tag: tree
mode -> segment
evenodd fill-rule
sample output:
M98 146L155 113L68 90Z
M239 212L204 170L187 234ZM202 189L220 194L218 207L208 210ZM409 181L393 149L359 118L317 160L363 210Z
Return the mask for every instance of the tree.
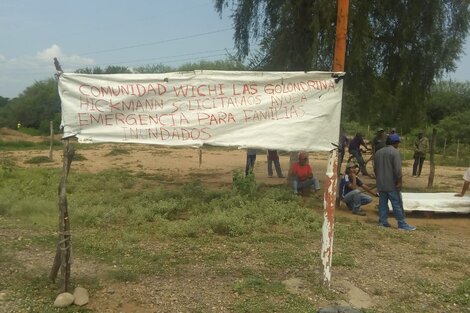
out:
M8 104L9 98L7 98L0 96L0 109L4 107Z
M57 121L56 114L60 112L60 100L57 88L57 81L52 78L49 79L35 82L32 86L27 87L19 96L9 101L7 105L1 110L0 124L14 129L19 121L24 127L34 128L38 129L42 121L46 121L48 122L55 119L55 125L60 124L60 117Z
M437 83L431 88L431 92L426 104L427 112L427 118L432 124L436 124L444 118L453 114L459 114L465 111L470 111L470 82L463 83L448 81L443 81L438 83Z
M357 0L351 1L348 27L345 90L352 99L344 99L345 118L373 124L391 120L405 129L409 125L425 122L425 109L423 105L436 78L441 77L443 73L455 70L455 62L462 53L462 46L468 33L470 14L469 8L470 0ZM336 1L316 0L215 0L215 8L220 13L231 5L234 11L232 15L235 29L234 41L240 58L247 58L250 53L250 45L254 40L259 46L259 50L251 56L252 66L268 70L330 70L332 66L333 48L335 37ZM352 107L348 103L353 103L360 107Z

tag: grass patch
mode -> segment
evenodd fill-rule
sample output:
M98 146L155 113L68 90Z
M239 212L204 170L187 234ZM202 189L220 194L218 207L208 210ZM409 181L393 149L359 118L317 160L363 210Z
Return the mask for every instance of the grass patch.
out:
M122 148L117 147L113 147L111 151L104 156L113 156L126 155L130 154L129 150Z
M47 156L36 156L31 158L26 161L25 162L25 163L30 164L36 164L49 163L54 162Z
M208 188L198 180L178 181L170 188L162 188L151 181L159 176L114 169L95 174L72 172L68 181L68 199L75 265L88 274L73 276L73 283L95 291L110 285L123 287L153 280L157 283L171 282L177 296L191 291L184 289L186 281L202 287L193 297L227 297L226 310L233 312L316 312L321 304L335 302L342 295L321 286L321 265L319 249L323 219L317 209L322 205L316 202L304 205L301 199L294 197L287 186L259 186L253 178L245 178L241 172L235 174L231 188ZM377 311L414 312L422 294L426 295L433 312L445 312L445 305L461 311L468 306L469 281L464 276L468 268L465 240L436 247L433 237L442 234L441 227L427 226L412 234L392 229L378 228L375 224L338 216L336 223L333 260L333 280L341 276L360 277L360 287L378 298ZM57 291L57 285L48 283L44 268L49 269L57 240L56 230L58 225L57 191L62 169L21 168L6 163L0 183L0 235L6 235L0 238L0 267L8 270L0 272L0 290L8 290L19 311L53 312L52 303ZM369 284L367 262L373 262L364 256L368 253L384 264L383 278L397 291L392 300L387 285ZM291 294L281 282L294 276L307 282L301 294ZM394 251L403 251L406 247L409 265L391 273L390 268L402 258ZM204 298L204 303L193 303L207 312L214 304ZM30 256L29 263L39 268L21 267L24 256ZM453 277L456 283L445 283L446 290L441 283L446 277ZM63 312L86 312L76 306ZM406 273L406 268L421 268L421 272ZM433 280L431 272L441 276Z
M73 161L83 161L87 160L87 158L81 154L76 152L75 152L73 156Z

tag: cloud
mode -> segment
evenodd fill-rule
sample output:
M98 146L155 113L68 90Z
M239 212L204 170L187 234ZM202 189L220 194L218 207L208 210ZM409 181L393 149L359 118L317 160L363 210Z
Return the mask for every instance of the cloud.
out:
M37 53L36 57L38 60L45 61L49 61L49 62L55 57L59 58L59 59L63 56L62 53L62 52L59 46L55 44L54 43L51 47Z
M37 53L36 58L39 62L44 62L51 63L54 58L58 58L59 62L64 63L62 64L67 64L67 67L78 68L86 66L94 65L95 63L94 59L82 57L78 55L70 55L64 54L59 46L54 43L52 46L44 50Z
M35 55L19 56L12 58L8 58L0 53L0 96L14 97L28 86L34 83L34 81L41 80L53 77L55 70L53 58L57 57L65 72L72 72L79 68L94 66L96 63L94 59L82 57L78 55L64 53L58 44L54 44L42 51L38 51Z

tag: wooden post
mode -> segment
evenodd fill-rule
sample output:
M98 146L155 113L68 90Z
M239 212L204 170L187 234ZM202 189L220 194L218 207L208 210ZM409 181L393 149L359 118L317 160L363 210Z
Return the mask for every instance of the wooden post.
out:
M322 230L322 241L321 256L323 268L322 269L322 281L325 286L330 287L331 283L331 268L333 252L334 224L335 204L337 188L338 168L338 150L334 149L329 156L326 176L324 196L324 218ZM348 21L349 4L349 0L338 0L335 49L334 54L333 72L344 72L345 67L346 47L346 41Z
M434 158L436 142L437 132L436 128L433 128L432 136L431 140L430 155L430 175L429 175L427 188L433 188L433 184L435 171L435 167Z
M458 165L459 157L459 146L460 142L458 138L457 142L456 157L456 165Z
M58 188L59 200L59 221L58 242L52 268L49 277L54 283L60 268L63 279L60 289L60 293L69 291L71 264L71 238L66 189L67 179L75 152L73 146L69 145L69 140L68 138L63 141L64 145L63 152L63 174ZM57 72L56 77L59 78L62 73L62 70L58 60L54 57L54 62Z
M202 148L200 148L198 149L199 163L199 168L201 168L202 162Z
M56 253L51 271L49 277L54 283L57 275L59 268L63 277L63 281L60 290L61 292L65 292L69 290L71 257L71 241L70 224L68 212L66 189L67 178L75 152L73 147L69 143L69 139L64 139L63 162L63 174L59 186L58 195L59 193L59 240L57 246Z
M447 156L446 155L446 144L447 138L445 138L444 143L443 153L443 157Z
M50 121L50 145L49 154L49 158L52 162L53 158L53 134L54 136L53 129L53 121Z

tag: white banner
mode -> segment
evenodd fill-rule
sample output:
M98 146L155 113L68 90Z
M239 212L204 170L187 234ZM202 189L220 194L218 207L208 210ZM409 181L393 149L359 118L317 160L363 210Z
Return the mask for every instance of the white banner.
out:
M62 125L64 129L64 137L77 136L80 142L88 143L99 142L143 143L170 146L199 146L204 145L248 147L289 151L327 151L333 148L332 143L338 143L343 81L333 79L331 72L266 72L210 71L202 71L155 74L62 74L59 79L59 92L62 104Z

